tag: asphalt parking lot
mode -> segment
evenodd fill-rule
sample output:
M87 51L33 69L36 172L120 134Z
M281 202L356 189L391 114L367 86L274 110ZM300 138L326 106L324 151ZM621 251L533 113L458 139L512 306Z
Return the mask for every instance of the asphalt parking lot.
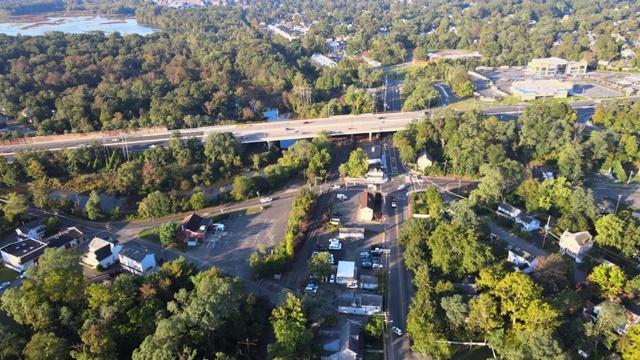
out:
M616 97L624 95L618 91L598 84L592 83L576 83L573 89L573 94L591 98L595 98Z
M262 244L268 248L274 247L283 241L287 223L292 205L291 201L280 201L276 196L265 210L248 215L233 216L224 222L225 230L208 237L204 244L188 250L187 254L228 272L236 276L249 278L251 274L248 262L250 256ZM288 191L298 192L297 188Z

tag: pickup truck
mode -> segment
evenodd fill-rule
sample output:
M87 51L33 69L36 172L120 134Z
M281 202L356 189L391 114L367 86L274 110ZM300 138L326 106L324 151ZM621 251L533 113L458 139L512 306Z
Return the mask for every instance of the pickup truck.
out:
M394 196L392 196L391 201L391 206L392 208L396 208L397 206L397 198Z

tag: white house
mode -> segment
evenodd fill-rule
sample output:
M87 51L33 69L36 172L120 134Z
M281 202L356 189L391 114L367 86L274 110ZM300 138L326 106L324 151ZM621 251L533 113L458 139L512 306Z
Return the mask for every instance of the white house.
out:
M360 329L350 322L346 322L340 329L338 336L323 345L323 349L331 355L321 357L320 360L354 360L361 359L359 352L360 348L359 339Z
M339 261L338 266L336 278L336 284L349 284L357 281L356 274L356 267L355 262L351 261Z
M82 258L83 263L95 268L99 265L105 269L112 265L119 260L119 253L123 246L114 242L95 237L89 244L89 251Z
M133 274L141 275L154 270L157 265L155 258L155 255L144 248L133 244L128 243L123 246L118 255L120 263L123 269Z
M18 236L23 239L29 238L39 240L43 238L45 234L45 226L41 224L36 220L23 225L19 227L15 230Z
M372 315L378 313L382 310L382 296L374 294L366 294L346 293L338 296L338 312L347 314L360 315Z
M43 254L47 244L34 239L26 239L7 245L0 250L3 262L5 266L16 271L21 272L25 271L28 267L37 263L39 257Z
M498 212L499 212L511 218L515 218L523 212L521 210L517 208L505 203L501 203L498 207Z
M531 273L535 268L538 262L537 258L533 255L526 251L518 247L515 247L508 250L508 261L514 264L514 270L523 272L524 273Z
M523 213L522 213L515 218L516 223L517 223L521 225L523 230L528 231L530 232L535 230L540 229L540 224L539 220L536 219Z
M594 244L593 236L587 231L572 233L567 230L561 235L559 244L560 246L560 253L568 255L574 258L577 263L581 263L583 258L590 250Z

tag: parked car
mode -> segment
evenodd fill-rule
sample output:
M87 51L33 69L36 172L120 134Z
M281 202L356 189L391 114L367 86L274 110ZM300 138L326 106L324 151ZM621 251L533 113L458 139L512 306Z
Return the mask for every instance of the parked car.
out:
M369 259L371 255L370 254L368 251L361 251L360 254L360 258L363 259Z
M337 194L337 196L336 196L338 200L343 201L347 200L347 196L344 194Z
M399 185L397 189L400 191L405 189L407 187L403 184L402 184L400 185Z
M352 289L357 289L358 287L358 286L357 282L352 282L347 284L347 288Z
M305 288L305 292L311 293L313 296L314 298L317 293L318 287L310 284Z
M397 198L394 196L392 196L391 201L391 206L392 208L396 208L397 206Z
M331 274L330 279L330 281L329 282L333 284L334 282L335 284L335 274Z
M333 242L332 240L329 245L329 250L341 250L342 248L342 244L338 241Z
M363 259L361 262L361 268L366 269L370 269L372 268L372 264L370 260L368 259Z
M330 222L330 224L339 226L340 224L341 226L341 222L340 218L331 218L329 222Z
M332 264L336 263L335 262L334 255L332 254L330 254L330 257L328 261L327 259L327 263Z
M264 203L268 203L273 201L273 198L269 197L265 197L267 198L263 198L259 201L264 204Z
M330 187L332 189L340 189L341 186L339 184L335 184Z
M22 272L19 276L20 279L25 279L26 275L24 271L23 274Z
M119 138L114 138L110 141L115 142L119 142L122 140Z
M403 333L401 329L396 326L393 326L391 329L396 335L401 336L403 335Z
M10 284L10 282L5 282L1 284L0 285L0 289L3 289L9 286Z

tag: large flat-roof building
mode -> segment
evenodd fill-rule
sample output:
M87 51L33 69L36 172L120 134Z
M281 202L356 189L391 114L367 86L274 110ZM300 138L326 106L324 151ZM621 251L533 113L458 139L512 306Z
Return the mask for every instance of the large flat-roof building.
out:
M28 238L5 246L0 251L4 265L9 268L21 272L25 271L28 267L37 263L39 257L43 254L47 244L37 240Z
M569 75L585 74L587 70L588 62L584 59L578 62L570 61L555 57L551 57L547 58L533 58L528 64L525 74L537 76L546 76Z
M556 80L527 80L525 81L519 81L512 84L510 89L513 95L523 100L533 100L547 98L567 98L570 92L572 91L574 84L570 82L564 82Z

